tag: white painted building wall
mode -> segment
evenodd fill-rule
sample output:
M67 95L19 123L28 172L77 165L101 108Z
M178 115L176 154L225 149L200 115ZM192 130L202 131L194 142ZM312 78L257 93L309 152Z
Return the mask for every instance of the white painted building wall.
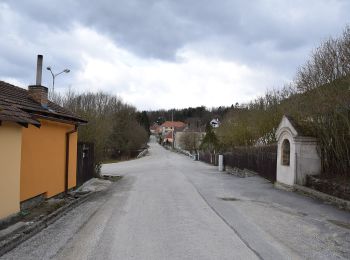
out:
M317 141L315 138L305 137L295 137L296 151L296 183L302 185L306 185L306 175L316 175L321 173L321 161L317 149Z
M278 182L292 186L295 182L296 176L295 172L296 172L295 148L295 144L292 136L290 132L286 131L284 132L283 132L279 140L278 140L277 161L277 180ZM289 166L282 165L282 144L285 139L288 139L290 143L290 162Z
M288 186L292 186L295 184L304 185L306 182L307 175L316 175L321 173L321 161L317 151L317 140L312 137L307 137L301 136L288 118L284 116L276 132L276 139L278 140L277 163L277 182ZM285 139L289 140L290 146L290 165L283 165L282 160L282 144Z

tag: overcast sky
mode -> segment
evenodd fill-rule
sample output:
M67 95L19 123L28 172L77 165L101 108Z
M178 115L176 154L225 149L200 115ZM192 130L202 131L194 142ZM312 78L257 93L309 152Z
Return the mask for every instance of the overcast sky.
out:
M208 107L246 102L264 93L267 89L278 88L293 79L297 68L305 62L312 49L327 37L340 35L346 24L350 24L350 0L295 0L291 1L273 0L166 0L101 0L97 1L67 0L52 1L44 0L26 0L6 1L0 0L0 79L22 87L35 83L36 54L44 54L44 66L51 66L55 74L68 67L72 71L68 74L62 74L56 78L55 89L61 93L70 88L79 92L100 90L117 95L126 102L134 105L139 109L178 108L203 105ZM50 88L52 78L46 68L43 72L43 84Z

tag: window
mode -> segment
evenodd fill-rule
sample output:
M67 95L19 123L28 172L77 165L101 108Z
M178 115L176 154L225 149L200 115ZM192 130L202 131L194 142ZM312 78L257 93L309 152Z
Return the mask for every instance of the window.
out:
M289 166L290 164L290 143L288 139L285 139L282 144L282 165Z

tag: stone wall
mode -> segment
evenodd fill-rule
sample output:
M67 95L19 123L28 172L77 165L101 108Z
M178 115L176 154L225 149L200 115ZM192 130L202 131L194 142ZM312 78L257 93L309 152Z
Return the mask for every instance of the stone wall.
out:
M350 187L349 183L341 183L341 182L330 179L321 178L318 176L308 176L307 179L307 186L311 188L330 195L343 199L348 200L350 201Z

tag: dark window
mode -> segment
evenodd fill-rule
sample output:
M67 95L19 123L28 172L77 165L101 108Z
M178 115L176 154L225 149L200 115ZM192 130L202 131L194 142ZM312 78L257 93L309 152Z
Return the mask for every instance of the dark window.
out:
M290 143L288 139L285 139L282 144L282 165L284 165L289 166L290 164Z

